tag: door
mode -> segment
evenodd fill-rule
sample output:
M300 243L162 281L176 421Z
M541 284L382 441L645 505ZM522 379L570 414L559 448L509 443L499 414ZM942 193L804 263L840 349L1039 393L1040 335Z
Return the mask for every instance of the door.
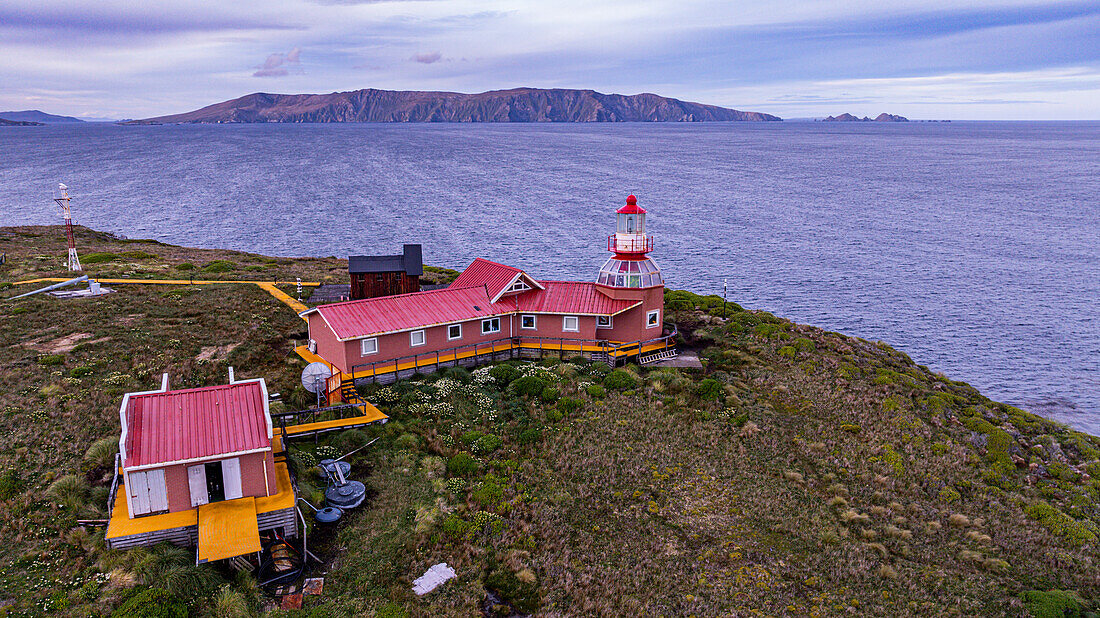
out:
M156 513L168 511L168 505L165 472L163 468L146 471L149 496L150 512Z
M188 466L188 480L192 507L196 507L209 503L209 498L204 464Z
M128 473L127 478L128 492L130 496L133 516L166 511L168 510L165 476L163 468L153 470Z
M131 516L136 516L150 513L147 478L145 472L132 472L127 474L126 483L128 493L130 497Z
M206 484L208 495L208 501L213 502L223 501L225 497L221 462L214 461L204 464L205 472Z
M233 458L221 461L222 473L225 499L230 500L243 497L242 484L239 458Z

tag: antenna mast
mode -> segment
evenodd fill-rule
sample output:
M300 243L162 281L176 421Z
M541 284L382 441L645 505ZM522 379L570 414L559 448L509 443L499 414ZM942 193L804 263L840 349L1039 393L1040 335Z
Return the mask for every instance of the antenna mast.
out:
M75 246L75 239L72 226L70 202L70 198L67 192L67 186L63 183L58 185L61 192L61 198L55 198L55 201L61 209L63 217L65 221L68 246L68 251L67 266L69 271L78 271L82 270Z

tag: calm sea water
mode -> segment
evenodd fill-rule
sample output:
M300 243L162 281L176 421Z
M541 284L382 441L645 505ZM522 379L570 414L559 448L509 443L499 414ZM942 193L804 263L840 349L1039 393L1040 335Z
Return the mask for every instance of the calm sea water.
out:
M460 268L477 256L514 264L541 278L592 279L604 258L614 210L632 192L649 211L656 259L672 287L719 293L727 280L730 300L817 326L888 343L908 352L916 361L979 387L986 394L1100 435L1100 123L961 123L939 124L728 123L724 124L508 125L273 125L120 127L113 124L0 129L0 225L59 223L51 200L59 180L71 186L76 221L89 227L185 245L230 248L288 256L396 252L401 242L422 242L427 263Z

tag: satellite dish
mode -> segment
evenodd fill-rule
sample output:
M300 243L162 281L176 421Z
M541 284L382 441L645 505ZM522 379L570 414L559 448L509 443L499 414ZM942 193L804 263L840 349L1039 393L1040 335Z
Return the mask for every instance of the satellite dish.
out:
M322 362L313 362L303 369L301 376L301 383L306 390L312 393L319 393L323 391L326 385L328 378L331 377L332 373L328 365Z

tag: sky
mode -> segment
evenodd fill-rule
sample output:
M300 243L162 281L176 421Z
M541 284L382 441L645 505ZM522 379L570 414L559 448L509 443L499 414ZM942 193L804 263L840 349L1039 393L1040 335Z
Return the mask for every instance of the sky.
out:
M322 93L368 88L473 92L516 87L581 88L626 95L644 92L791 118L892 113L916 119L1100 120L1100 2L894 0L719 2L693 0L505 2L478 0L200 0L172 2L113 0L3 0L0 11L0 110L34 109L87 118L139 118L183 112L253 92Z

